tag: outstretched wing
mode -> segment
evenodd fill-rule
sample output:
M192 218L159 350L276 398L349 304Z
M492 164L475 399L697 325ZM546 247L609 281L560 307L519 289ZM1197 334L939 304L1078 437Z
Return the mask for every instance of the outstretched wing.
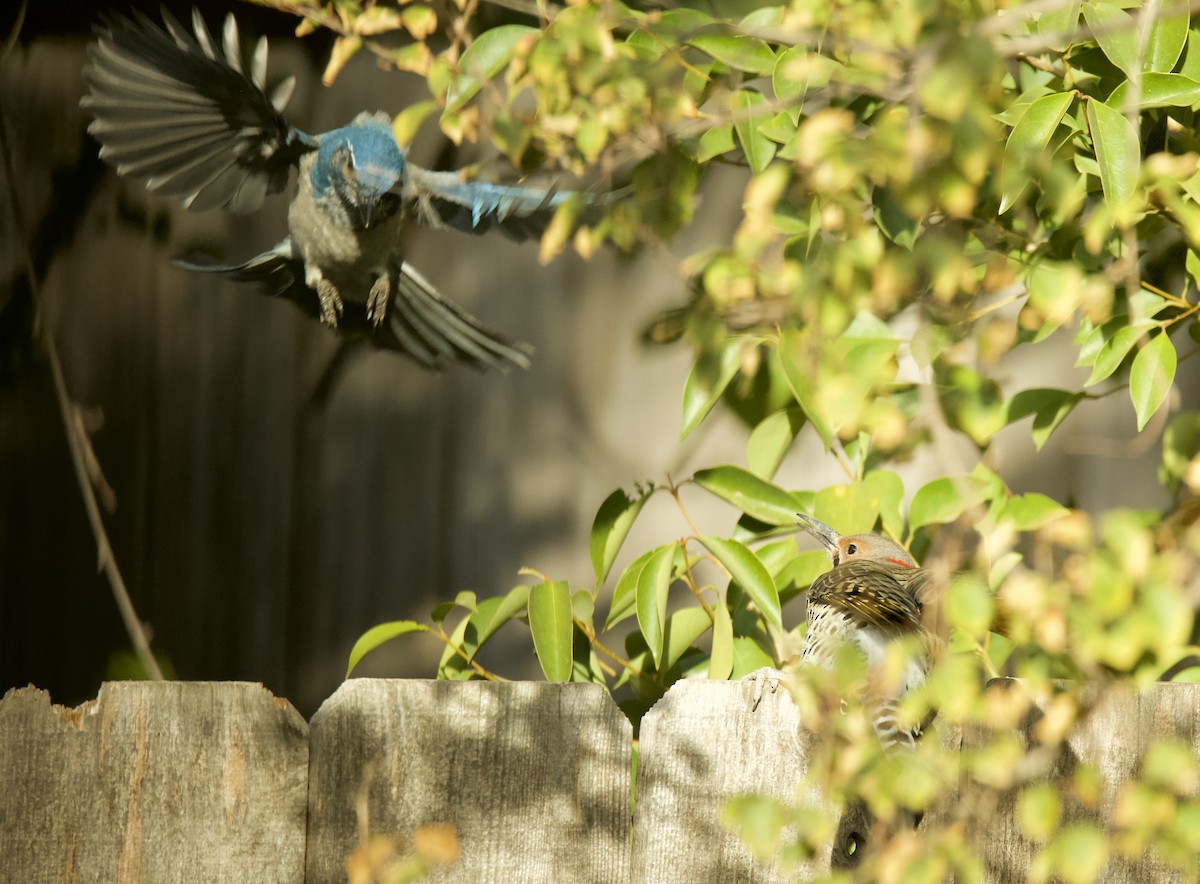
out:
M408 163L402 197L416 201L425 216L422 220L438 222L465 232L479 234L498 228L518 240L540 236L545 230L557 207L575 196L590 202L590 195L555 189L496 184L465 179L457 172L429 171Z
M339 335L354 340L364 340L376 347L406 354L428 370L442 370L448 363L459 362L480 370L490 369L506 371L513 367L526 368L530 365L530 347L488 328L462 309L442 296L424 277L407 263L396 267L397 281L383 322L377 325L368 318L364 304L346 300L336 330ZM286 239L275 247L239 265L217 264L200 257L175 261L179 265L192 270L215 272L233 279L260 283L263 292L290 300L311 318L319 318L321 312L319 295L304 282L303 262L294 252L290 240Z
M102 145L100 155L122 174L143 180L148 189L183 198L184 206L201 209L224 206L240 213L258 208L267 195L286 186L289 170L302 154L317 147L315 139L289 126L280 113L291 96L295 78L285 80L269 94L265 91L267 50L265 38L259 39L248 75L244 72L236 23L232 15L226 18L220 51L196 9L193 13L194 38L163 9L164 31L138 11L132 20L115 14L89 48L89 62L84 71L89 90L80 103L94 118L88 130Z
M826 604L845 612L858 621L872 624L886 633L896 634L918 630L921 624L921 607L918 599L919 583L924 583L928 578L927 572L873 561L851 561L842 564L814 580L808 591L809 602Z

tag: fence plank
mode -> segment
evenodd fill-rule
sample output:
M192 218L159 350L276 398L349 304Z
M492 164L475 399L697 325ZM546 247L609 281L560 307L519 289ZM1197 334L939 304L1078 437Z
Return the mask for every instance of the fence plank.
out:
M346 682L318 711L311 721L308 869L310 883L343 880L346 856L359 844L360 824L373 835L394 836L404 849L420 826L451 822L456 828L462 852L454 868L434 874L433 881L616 882L628 880L628 850L631 731L628 721L599 686L534 683L443 682L428 680L354 679Z
M681 882L714 881L769 882L809 878L829 866L828 852L808 866L786 873L754 858L739 836L723 827L719 819L726 799L753 792L791 802L797 799L806 767L808 738L789 692L783 688L764 696L757 710L751 709L750 686L742 682L677 681L643 719L640 734L632 869L634 882ZM806 793L805 800L818 801L815 793Z
M286 700L277 700L260 685L247 683L124 682L103 684L97 699L73 709L51 705L48 693L32 688L9 691L0 703L0 880L7 882L300 882L304 874L307 761L307 725Z
M1037 781L1060 784L1064 803L1063 826L1085 821L1107 828L1122 785L1140 774L1141 763L1149 744L1170 738L1191 746L1195 757L1200 757L1200 685L1168 683L1154 685L1141 693L1131 688L1110 687L1102 696L1096 690L1087 702L1096 702ZM990 881L1023 881L1040 846L1024 836L1018 824L1016 812L1018 789L999 796L998 803L985 813L969 813L968 842L985 861ZM1183 881L1186 877L1144 850L1135 860L1113 857L1098 880L1112 884L1134 881ZM1073 798L1069 780L1082 763L1093 767L1099 776L1100 787L1094 809L1087 809ZM1042 712L1035 709L1018 731L1028 751L1039 747L1036 735ZM992 795L963 783L960 798L960 808L970 810L980 802L997 801ZM962 747L969 752L989 738L966 728ZM1020 689L1020 681L1000 678L989 686L991 690ZM1036 704L1044 709L1046 702L1042 697Z

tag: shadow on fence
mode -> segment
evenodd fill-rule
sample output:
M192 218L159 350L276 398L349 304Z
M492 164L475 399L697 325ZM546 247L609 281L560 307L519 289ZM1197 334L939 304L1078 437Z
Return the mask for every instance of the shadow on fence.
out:
M739 838L722 827L719 816L726 798L750 792L794 800L805 769L806 739L797 710L783 690L751 709L747 684L687 680L676 685L642 721L636 817L630 819L631 726L600 686L588 685L356 679L345 683L306 724L289 703L253 683L105 683L97 699L74 709L53 706L47 693L33 688L11 690L0 703L0 882L330 882L346 880L346 859L366 833L394 836L402 844L423 826L452 823L461 849L457 862L431 879L470 882L762 882L786 879L782 872L754 859ZM1173 736L1200 748L1200 685L1161 685L1146 693L1109 696L1063 753L1062 766L1086 760L1098 768L1107 805L1151 738ZM995 881L1023 880L1035 847L1020 836L1009 807L1000 807L988 832L971 832ZM1148 859L1137 865L1109 866L1107 881L1160 880L1164 871ZM797 871L801 878L828 870L828 854Z

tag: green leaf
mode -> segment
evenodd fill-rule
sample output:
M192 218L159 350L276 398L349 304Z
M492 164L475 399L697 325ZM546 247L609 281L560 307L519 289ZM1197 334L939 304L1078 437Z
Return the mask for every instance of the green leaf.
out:
M789 408L771 415L759 423L752 432L747 443L746 459L749 470L764 479L770 479L776 472L805 422L804 414L799 408Z
M607 497L598 510L592 525L589 542L590 556L598 588L605 580L633 523L643 508L649 496L649 492L639 492L636 497L631 497L618 488Z
M671 544L659 548L654 551L639 574L636 590L636 605L639 627L653 658L656 668L661 668L667 600L676 545Z
M1106 200L1112 209L1122 205L1133 195L1138 181L1140 162L1140 147L1138 133L1123 114L1101 102L1090 99L1087 103L1087 119L1100 172L1101 183Z
M810 87L820 88L828 83L828 74L821 76L813 76L824 69L821 57L805 45L794 45L780 54L772 72L772 87L777 100L781 102L799 104Z
M701 606L690 606L675 612L665 622L663 643L664 647L662 659L657 668L664 672L673 667L683 654L712 626L713 620Z
M1064 92L1045 96L1030 104L1013 129L1006 143L1001 165L1002 198L999 213L1004 214L1018 199L1029 182L1027 169L1031 162L1043 152L1074 99L1074 92Z
M1006 426L1030 415L1035 415L1031 434L1036 447L1039 451L1049 437L1073 409L1083 399L1083 394L1048 388L1037 388L1019 392L1007 403Z
M754 602L767 622L782 629L781 607L777 588L769 572L749 548L736 541L707 536L698 539L729 572L734 580Z
M553 581L535 585L529 589L528 607L529 623L537 656L548 681L564 682L570 680L572 669L572 638L573 628L570 590L567 581Z
M437 110L438 106L434 100L427 100L409 105L395 117L392 123L393 134L399 146L404 147L408 146L415 137L420 126L428 116Z
M346 677L348 678L364 656L381 645L401 635L417 632L431 632L430 628L423 624L409 620L390 622L378 625L366 631L355 643L350 653Z
M1048 496L1038 493L1029 493L1014 496L1006 503L1000 519L1012 521L1018 531L1030 531L1035 530L1057 519L1069 514L1069 510Z
M709 680L722 680L728 678L734 666L734 641L732 623L728 609L723 602L718 602L713 607L714 619L712 625L713 634L708 673Z
M1110 61L1128 75L1132 76L1137 68L1137 33L1136 20L1114 3L1089 0L1083 4L1084 17L1102 51Z
M869 473L863 478L863 484L878 497L878 508L885 532L896 538L902 536L904 527L904 518L901 512L904 492L902 479L895 473L887 470L877 470Z
M774 667L777 663L751 638L743 636L733 638L733 665L728 677L732 679L737 679L764 667Z
M734 129L751 170L756 174L763 171L775 156L776 144L760 132L758 125L761 118L768 110L766 97L759 92L747 89L734 91L729 97L730 109L734 116Z
M697 471L693 479L699 486L732 504L754 518L771 525L790 525L795 523L800 504L790 493L742 468L730 464Z
M530 588L526 585L521 585L514 588L503 597L494 597L481 602L476 609L468 618L466 631L464 635L464 648L472 660L478 651L497 630L511 619L527 609Z
M1080 4L1079 0L1050 8L1040 16L1037 22L1037 29L1039 34L1044 36L1055 35L1063 35L1050 47L1061 52L1067 48L1071 39L1071 35L1077 27L1080 10Z
M1166 399L1174 380L1177 364L1177 353L1167 334L1163 332L1153 337L1135 357L1130 374L1130 394L1137 417L1137 428L1139 433Z
M605 630L611 629L618 622L635 613L636 592L642 569L654 554L656 550L648 550L636 558L633 562L629 564L618 579L610 606L609 614L605 624Z
M915 494L909 509L909 524L910 532L914 532L922 527L933 524L942 524L953 522L964 511L965 503L957 482L949 478L941 478L932 481L921 487Z
M1174 68L1183 50L1188 35L1189 17L1185 15L1161 17L1156 18L1150 31L1143 60L1143 70L1149 72L1169 72Z
M1167 107L1189 107L1200 101L1200 82L1181 74L1169 73L1146 73L1142 79L1142 89L1139 105L1140 109ZM1129 81L1123 81L1106 99L1105 104L1119 111L1123 111L1129 94Z
M482 32L463 53L458 64L459 73L452 83L446 94L446 111L452 113L462 108L482 87L483 83L495 76L508 65L518 45L524 38L541 34L537 28L515 24L496 27Z
M684 439L698 426L720 398L740 368L743 339L735 337L726 340L717 353L709 348L702 350L686 381L683 396L683 426L680 439Z
M813 516L845 534L855 534L873 531L880 510L881 498L881 489L862 482L855 482L826 487L816 494L812 511Z
M732 122L715 125L708 129L701 135L696 156L697 162L704 163L733 149L735 145L734 138L734 128Z
M1094 359L1092 372L1083 386L1090 386L1107 378L1119 367L1137 342L1145 335L1152 323L1144 321L1136 325L1128 325L1120 328L1109 338L1103 341ZM1096 330L1102 334L1104 329ZM1081 349L1081 360L1084 353Z
M761 40L744 35L724 34L706 34L693 37L688 41L695 48L734 69L764 76L771 74L776 64L776 56L769 46Z

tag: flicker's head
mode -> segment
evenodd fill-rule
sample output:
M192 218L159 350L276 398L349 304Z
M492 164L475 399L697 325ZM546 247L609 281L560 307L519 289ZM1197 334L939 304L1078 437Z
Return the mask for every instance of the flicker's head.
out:
M917 568L917 563L903 547L886 537L875 534L861 534L842 536L825 524L804 514L798 514L798 524L822 543L826 548L835 567L853 560L877 561L909 568Z

